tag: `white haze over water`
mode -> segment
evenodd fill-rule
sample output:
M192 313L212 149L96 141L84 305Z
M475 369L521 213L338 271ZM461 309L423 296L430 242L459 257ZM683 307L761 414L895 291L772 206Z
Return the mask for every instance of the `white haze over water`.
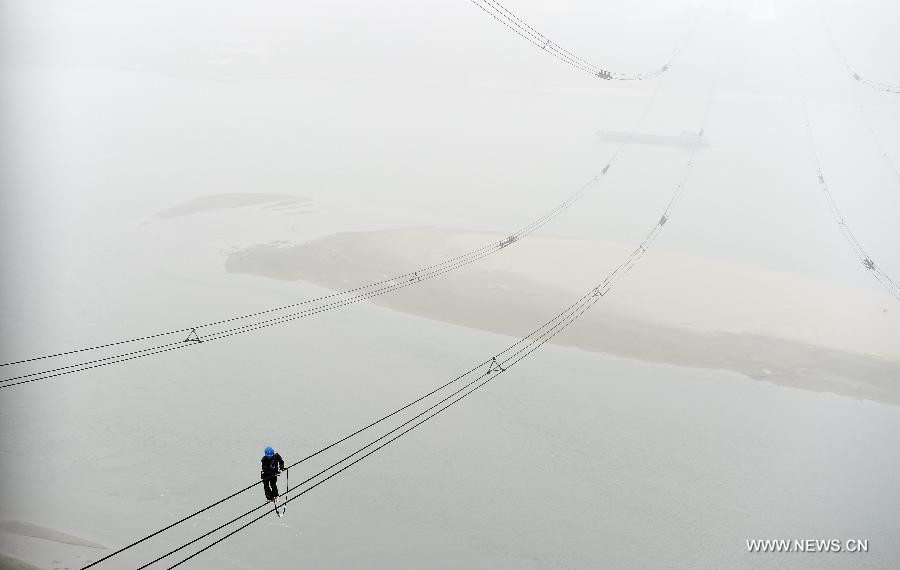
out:
M844 54L865 77L900 85L897 4L888 2L706 2L694 35L668 73L651 82L605 83L548 58L465 0L398 2L5 2L0 17L2 76L0 171L2 361L223 318L329 292L316 286L224 272L224 255L232 248L278 240L301 242L340 232L422 226L509 232L547 210L600 171L616 147L594 133L630 130L650 97L655 97L640 132L670 136L698 128L713 74L719 72L703 149L683 199L659 242L663 248L841 283L871 293L884 293L844 244L816 183L798 102L806 97L826 177L849 225L888 274L900 279L900 186L860 119L859 102L887 154L900 164L900 96L872 91L851 80L828 42L820 11ZM290 505L285 519L268 518L191 562L197 568L288 566L324 568L889 567L900 564L899 408L752 381L735 373L646 363L549 345L447 413ZM228 341L0 392L0 520L34 523L116 548L254 480L260 450L271 443L293 461L502 350L512 338L361 305ZM638 72L659 66L692 26L698 5L679 2L604 3L509 0L505 5L566 48L615 71ZM552 236L636 244L656 220L683 168L686 149L633 145L622 154L611 182L542 230ZM153 215L190 200L225 193L266 193L309 198L302 212L280 213L258 208L219 210L154 221ZM747 538L869 538L871 551L861 555L749 555ZM44 567L79 566L95 552L0 531L0 552ZM157 554L227 516L216 512L138 555ZM900 306L886 295L884 309L870 318L900 320ZM257 505L256 489L228 514ZM652 269L653 251L630 278ZM794 45L806 70L797 78ZM139 557L110 565L133 568Z

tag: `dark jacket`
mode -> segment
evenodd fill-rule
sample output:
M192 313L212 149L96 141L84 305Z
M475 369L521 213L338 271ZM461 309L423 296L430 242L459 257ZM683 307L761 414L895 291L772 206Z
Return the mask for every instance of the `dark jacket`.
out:
M277 475L278 471L284 469L285 465L283 460L280 454L276 453L271 457L263 456L261 460L261 479L263 479Z

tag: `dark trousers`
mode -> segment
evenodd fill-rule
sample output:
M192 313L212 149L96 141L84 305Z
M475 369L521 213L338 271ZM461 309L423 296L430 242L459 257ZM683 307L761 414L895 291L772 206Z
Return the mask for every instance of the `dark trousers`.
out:
M279 492L277 486L277 474L272 474L268 475L263 475L263 483L265 495L267 500L271 500L279 495Z

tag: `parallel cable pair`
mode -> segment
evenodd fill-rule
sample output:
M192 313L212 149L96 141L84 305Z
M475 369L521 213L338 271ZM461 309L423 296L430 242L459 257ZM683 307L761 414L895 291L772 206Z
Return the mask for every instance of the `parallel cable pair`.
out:
M446 410L520 362L571 325L600 300L637 264L657 240L682 195L688 178L694 166L700 147L692 149L681 177L657 222L635 250L629 253L619 265L594 287L552 318L499 353L479 363L462 374L399 408L288 466L292 468L389 419L464 379L469 380L460 387L404 422L314 474L286 492L284 504L302 496ZM140 566L138 570L142 570L202 540L259 511L265 511L168 568L177 567L246 528L269 514L271 503L267 501ZM136 541L88 565L85 569L93 567L255 487L258 481ZM701 128L705 125L712 100L712 89L701 122Z
M166 338L163 343L155 342L149 347L123 352L66 365L17 375L0 380L0 389L61 376L158 354L194 347L201 344L255 331L307 317L364 301L409 287L469 265L500 251L541 228L580 198L600 179L599 174L550 212L514 233L504 240L488 244L464 254L415 271L367 285L286 306L196 326L189 329L182 329L41 357L3 364L9 366L97 350L109 347ZM207 332L203 330L223 324L286 311L301 306L308 306L300 310L267 318L228 328Z
M630 141L637 124L599 174L554 209L500 241L491 243L461 255L424 268L351 289L291 304L188 327L76 349L0 363L0 368L18 366L49 359L60 359L84 353L116 348L127 344L152 342L151 346L35 371L14 374L0 380L0 389L57 377L195 346L203 342L218 340L288 322L380 296L469 265L500 250L539 229L580 198L606 173L622 150ZM657 76L665 71L693 34L699 20L699 13L682 45L675 48L667 62L660 68L651 72L633 75L608 72L575 55L547 38L496 0L472 0L476 5L530 42L541 47L556 57L577 68L608 79L625 80L641 80ZM302 306L310 306L296 312L221 330L203 331L227 324L282 312Z
M624 141L618 146L602 169L561 203L500 241L494 241L455 257L406 273L350 289L286 305L188 327L51 354L1 363L0 367L9 370L47 360L58 363L79 358L85 354L97 355L100 351L115 350L113 354L16 374L0 379L0 389L58 377L151 356L194 347L210 342L256 331L348 306L415 285L467 266L496 253L536 232L552 221L596 187L604 176L617 161L646 117L661 88L657 85ZM130 348L124 351L119 349L127 344ZM136 348L140 344L150 344L141 348ZM222 328L240 322L246 323Z
M592 63L585 59L564 48L531 26L524 20L508 9L498 0L469 0L475 5L481 9L487 14L524 39L554 57L576 69L605 80L626 81L639 81L654 78L664 73L668 70L696 29L699 18L700 9L694 21L681 44L676 46L662 66L646 72L631 74L611 71Z
M871 139L876 146L879 152L896 179L900 184L900 171L894 161L890 156L875 131L855 90L854 89L852 97L857 108L863 124ZM832 49L840 61L848 68L847 60L837 47L830 29L824 20L824 16L820 13L827 38ZM891 92L900 92L900 91L887 90ZM855 72L850 71L855 76ZM895 88L900 90L900 87Z
M877 135L869 120L861 103L857 103L857 108L860 114L863 123L872 141L873 141L887 165L892 172L898 183L900 183L900 171L894 161L887 152L881 141Z
M832 193L823 171L810 119L806 100L802 99L801 103L803 122L811 155L813 159L818 183L828 206L831 215L839 230L851 249L853 253L865 270L869 271L891 296L900 302L900 284L891 278L877 262L869 255L847 223ZM795 55L798 71L797 77L803 77L803 67L800 61L800 55L795 46Z
M851 77L859 83L876 90L891 93L900 94L900 85L895 85L870 79L862 75L853 67L852 67L844 53L838 47L836 42L833 37L830 27L825 23L826 35L833 50L842 62L845 68Z
M882 285L891 296L900 301L900 284L892 279L872 258L863 247L847 223L836 202L824 175L816 146L813 132L810 123L808 111L805 100L802 103L804 123L812 156L814 160L818 183L826 200L831 214L842 235L863 267L872 274L875 279Z

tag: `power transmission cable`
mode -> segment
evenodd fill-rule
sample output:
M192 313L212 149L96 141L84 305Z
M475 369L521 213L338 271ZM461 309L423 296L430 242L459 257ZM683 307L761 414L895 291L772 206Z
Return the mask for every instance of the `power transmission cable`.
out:
M202 329L285 310L370 288L412 277L419 272L430 270L492 247L496 244L492 243L481 248L425 268L347 290L291 304L187 327L120 340L0 363L0 367L4 367L75 354L173 335L200 335L197 331ZM485 6L477 2L483 2L496 12L487 11L492 15L500 13L506 21L513 22L513 29L519 33L526 31L525 37L539 40L541 46L547 46L556 57L565 57L567 61L572 62L595 74L600 68L578 57L551 41L505 7L497 0L471 0L485 10ZM680 52L696 29L700 11L681 46L674 49L668 61L659 69L648 73L631 75L612 73L611 78L619 80L635 80L646 79L660 74L668 69L671 62ZM604 175L614 160L610 160L602 172ZM626 140L614 155L618 155L627 142ZM596 175L592 181L597 181ZM538 222L542 217L532 223Z
M309 460L404 411L457 382L491 362L490 359L478 364L464 373L400 407L393 411L322 448L287 466L287 470ZM152 538L251 489L261 482L257 481L251 484L172 523L101 558L89 565L85 569L96 565ZM575 305L573 304L558 315L501 353L502 354L529 340L535 335L567 314Z
M512 365L505 361L501 365L496 356L486 362L488 367L472 380L439 401L383 435L308 478L295 488L302 486L341 464L387 437L397 432L459 394L463 393L468 389L487 378L492 374L499 374L506 371ZM185 548L262 508L267 507L268 503L263 504L196 538L142 566L137 570L142 570L148 566ZM566 328L590 306L579 302L576 306L580 311L551 329L551 333L540 338L514 354L514 358L530 347L542 344ZM428 418L426 420L468 395L467 392ZM297 496L304 494L318 485L314 485L309 489L301 492Z
M190 337L136 350L49 369L19 375L0 380L0 389L60 376L157 354L178 350L221 339L262 329L360 302L428 280L473 263L501 250L543 227L578 199L600 179L596 175L592 180L551 212L519 230L501 242L495 242L456 258L448 265L441 264L413 272L392 280L379 282L380 288L366 290L355 295L320 306L314 306L304 310L202 335L196 331L204 325L190 329ZM340 294L332 294L319 299L336 297ZM230 322L237 319L229 319L224 322Z
M852 97L854 105L858 111L861 120L868 134L887 166L893 174L893 178L900 184L900 170L895 162L888 153L867 115L863 104L856 90L852 90Z
M857 102L857 108L860 114L863 123L872 140L877 147L881 155L891 171L892 171L897 182L900 183L900 171L895 163L886 150L867 117L862 104Z
M566 322L507 359L499 362L499 368L485 373L473 380L458 391L450 395L451 397L475 384L471 389L406 429L319 481L286 500L284 504L300 497L341 473L436 416L482 387L501 374L505 372L571 325L604 296L621 277L628 273L656 240L669 217L682 192L689 173L693 167L697 150L696 146L676 190L659 221L640 245L615 271L596 287L590 291L577 303L578 312L571 316ZM169 567L170 570L183 564L270 514L266 512L240 526ZM308 482L371 446L381 439L433 409L429 408L405 423L328 467L294 488L296 490ZM227 522L184 545L156 559L154 563L208 536L267 505L265 504Z
M824 15L820 13L820 17L822 20L830 46L842 62L849 75L859 83L865 85L870 88L884 92L900 94L900 86L870 79L860 74L849 62L846 56L839 48L837 43L834 38L830 27L825 19Z
M501 24L533 45L570 66L576 69L605 80L628 81L639 81L654 78L666 72L671 66L693 34L699 21L701 10L697 9L697 14L691 27L681 43L675 47L663 65L650 71L633 74L614 72L594 64L564 48L537 30L517 15L508 9L498 0L469 0L476 6Z
M482 370L482 372L463 386L405 422L296 485L291 491L295 491L415 421L444 403L452 400L423 419L304 490L286 500L284 504L307 493L445 410L488 383L492 378L508 370L568 327L611 290L614 285L632 269L656 241L682 194L700 147L696 146L691 152L682 175L660 218L637 248L630 253L619 265L596 286L554 317L500 353L473 368L420 399L416 402L461 379ZM266 502L141 566L139 570L147 567L177 552L270 505ZM175 568L269 514L268 511L251 520L170 567ZM712 98L712 89L703 116L701 127L705 124ZM503 356L524 343L520 349L507 357Z
M617 147L601 170L562 202L546 213L520 228L506 238L443 261L387 279L350 289L295 303L197 325L154 334L4 363L0 367L6 367L79 354L141 342L154 341L150 346L68 364L13 375L0 380L1 389L53 378L155 355L198 346L205 343L255 331L351 305L415 285L474 263L520 241L544 227L598 185L602 178L617 161L646 117L661 88L657 85L624 141ZM214 327L263 316L267 318L220 330ZM279 314L299 307L305 308L291 313Z
M396 415L453 384L491 362L486 360L459 376L380 418L288 466L288 469L309 460ZM258 481L244 487L222 499L218 500L111 553L85 567L89 568L132 548L237 496L255 487ZM645 119L662 85L658 84L625 140L618 146L601 173L605 173L618 159L640 125ZM555 210L565 209L575 201L571 198L557 206L553 211L517 231L517 234L533 227L541 227L549 221ZM573 304L558 315L501 353L501 355L529 339L564 316L576 306ZM624 263L613 272L617 276ZM585 185L573 197L585 190ZM164 350L175 350L176 347Z
M803 98L800 105L802 109L803 122L811 155L814 163L818 184L824 196L831 215L843 237L860 263L885 289L892 296L900 302L900 285L889 276L872 258L864 248L846 221L832 193L823 171L811 124L806 100ZM797 78L803 78L803 67L800 60L800 54L795 44L794 48L797 67Z
M504 372L517 363L529 355L535 350L551 339L567 327L578 318L588 309L608 292L615 283L632 269L640 258L644 255L656 240L660 233L662 228L668 221L672 210L675 206L682 192L688 176L693 166L696 155L700 147L695 147L686 166L685 171L672 197L669 201L662 215L657 223L638 248L633 251L621 264L596 287L578 301L549 321L534 331L529 336L522 339L502 352L499 356L507 352L531 336L545 328L550 324L560 319L560 317L571 317L561 326L558 324L552 328L550 334L545 334L540 337L510 357L503 361L503 366L497 360L497 356L493 357L488 361L483 362L468 372L445 384L419 399L373 423L346 437L348 438L370 427L408 407L413 404L464 377L487 364L488 370L473 382L477 382L481 379L494 372L498 374ZM360 457L324 479L316 483L311 487L301 492L300 494L290 498L284 504L302 495L325 482L375 452L427 421L469 395L486 384L491 378L488 376L487 379L482 381L472 389L430 415L364 455ZM260 519L259 517L233 531L185 559L175 564L172 568L180 565L204 551ZM137 544L148 538L157 534L195 515L191 515L169 526L133 544ZM196 513L197 514L215 506L243 491L240 491L232 495L207 507ZM448 398L446 398L424 412L419 414L412 420L406 422L399 427L403 427L441 403ZM345 438L309 456L309 458L345 440ZM450 395L449 398L471 386L471 381L468 385ZM313 477L313 478L325 472L348 458L345 459L335 464ZM705 122L709 107L709 102L704 113L703 124ZM313 479L312 477L294 488L294 490ZM578 309L577 315L571 316L572 309ZM609 167L608 164L603 170L604 174ZM269 505L266 503L257 508L262 508ZM362 450L358 450L349 456L350 457ZM112 555L114 555L126 549L121 549ZM583 303L586 297L588 298L588 303ZM307 459L306 458L292 465L295 465ZM361 449L363 450L372 445L370 444ZM396 432L397 428L388 433ZM248 489L257 484L253 483ZM629 141L626 141L619 150ZM231 521L224 526L235 521ZM211 533L209 533L203 536L207 536ZM520 354L525 351L524 355Z
M870 139L876 147L883 160L893 175L893 177L900 185L900 170L885 148L867 115L863 104L860 100L858 94L854 91L852 96L854 105L858 112L861 121Z
M371 423L288 466L288 470L340 444L370 428L409 408L475 372L487 366L489 371L496 371L490 368L492 363L496 363L498 358L525 342L528 347L536 341L527 342L536 336L540 338L548 327L552 329L560 326L560 322L571 316L572 312L579 308L586 295L565 309L526 336L493 357L478 364L464 373ZM256 486L259 482L254 483L179 520L92 563L84 568L90 568L153 537L242 493ZM425 412L430 410L472 384L471 383L454 392L429 408ZM300 483L295 488L303 485L334 466L333 465L316 475ZM270 505L266 502L251 510L248 514ZM620 273L622 265L615 272ZM522 353L522 349L512 356ZM171 552L178 552L182 547ZM154 563L158 559L146 565Z
M873 142L896 180L900 184L900 170L883 145L881 141L867 116L862 102L856 89L851 89L851 96L854 104L858 111L862 122L870 138ZM820 10L820 16L830 44L838 58L846 65L846 61L836 47L830 31Z
M828 204L829 210L842 235L863 267L870 272L877 281L896 299L900 302L900 285L889 276L872 258L863 247L847 223L836 202L824 175L815 142L814 136L805 99L802 104L804 123L812 156L814 160L818 183Z

